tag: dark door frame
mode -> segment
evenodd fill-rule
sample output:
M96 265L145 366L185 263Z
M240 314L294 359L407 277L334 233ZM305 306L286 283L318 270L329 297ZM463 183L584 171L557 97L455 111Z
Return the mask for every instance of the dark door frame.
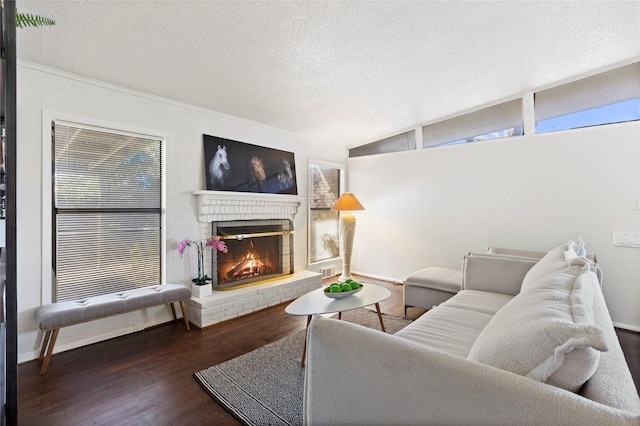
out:
M17 342L17 283L16 260L16 139L17 135L16 112L16 11L15 0L5 0L3 4L2 21L2 44L1 53L3 65L2 70L2 109L4 113L5 143L5 170L6 218L5 222L6 230L6 246L2 251L1 262L6 275L0 278L4 280L4 311L5 341L1 342L4 346L5 366L2 391L5 397L5 402L2 412L2 425L17 425L17 381L18 377Z

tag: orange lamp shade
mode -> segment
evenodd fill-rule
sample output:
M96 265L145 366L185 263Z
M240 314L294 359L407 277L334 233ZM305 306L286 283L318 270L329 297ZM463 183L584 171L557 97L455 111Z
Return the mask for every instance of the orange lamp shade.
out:
M331 209L332 210L344 211L359 210L364 210L364 208L357 198L353 194L349 192L344 192L335 203Z

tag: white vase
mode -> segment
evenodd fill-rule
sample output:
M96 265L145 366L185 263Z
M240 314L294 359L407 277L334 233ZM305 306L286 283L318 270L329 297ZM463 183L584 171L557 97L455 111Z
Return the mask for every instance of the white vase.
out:
M201 285L192 284L192 295L197 298L205 297L211 294L212 294L212 286L211 284Z

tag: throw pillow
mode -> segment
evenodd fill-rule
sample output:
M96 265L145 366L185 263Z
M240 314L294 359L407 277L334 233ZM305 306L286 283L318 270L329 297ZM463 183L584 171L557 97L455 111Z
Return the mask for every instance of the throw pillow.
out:
M561 272L540 278L547 281L546 285L537 284L532 291L519 294L498 311L479 335L471 348L468 359L508 371L575 392L593 375L599 363L600 351L609 350L602 330L595 325L592 308L594 291L599 291L596 276L587 268L575 278L570 274Z
M569 242L551 250L526 273L521 286L521 292L532 290L542 283L543 284L542 278L561 271L565 272L574 276L578 275L587 259L583 257L577 257L575 242L569 240ZM584 243L578 248L584 253Z
M574 247L576 253L578 257L586 257L587 255L585 243L582 239L583 238L579 238Z

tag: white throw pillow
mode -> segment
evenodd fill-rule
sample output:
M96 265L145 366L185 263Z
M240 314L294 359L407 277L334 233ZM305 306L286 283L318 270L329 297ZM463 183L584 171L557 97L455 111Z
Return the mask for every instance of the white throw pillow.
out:
M585 242L581 239L583 238L579 238L574 247L576 253L578 257L586 257L587 255L586 247Z
M577 276L585 262L589 262L587 258L577 256L576 249L577 247L581 252L586 254L583 241L579 248L573 240L551 250L526 273L521 286L521 292L532 290L541 283L541 278L562 271L572 275Z
M596 275L585 268L577 277L561 271L541 278L545 283L535 283L533 290L519 294L498 311L478 336L468 355L468 359L508 371L575 392L593 375L599 363L600 351L608 350L603 331L595 325L592 308L594 291L599 291Z

